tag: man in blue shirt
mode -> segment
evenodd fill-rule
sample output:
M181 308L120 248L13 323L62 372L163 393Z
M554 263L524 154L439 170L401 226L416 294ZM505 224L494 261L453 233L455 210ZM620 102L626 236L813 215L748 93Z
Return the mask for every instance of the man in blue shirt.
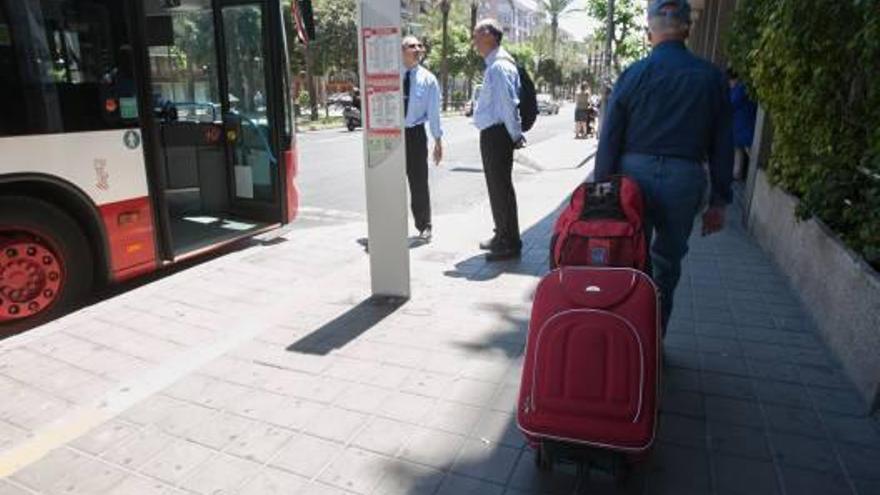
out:
M523 140L518 108L520 85L519 75L513 57L500 46L503 32L499 23L491 18L478 22L472 34L473 45L478 53L484 58L486 66L481 92L474 109L473 123L480 131L480 149L495 228L494 236L490 240L480 243L480 249L489 250L486 261L493 261L520 257L522 244L519 230L516 198L512 179L513 157L514 149L522 144Z
M611 174L624 173L639 182L646 201L646 231L651 251L651 273L661 292L662 319L664 332L672 310L674 292L680 277L682 260L688 250L688 241L695 219L701 208L708 180L702 164L708 161L711 190L709 209L703 214L702 233L707 235L723 229L726 205L730 203L733 157L732 115L726 79L720 70L689 52L684 43L690 28L690 7L687 0L652 0L647 15L653 52L623 72L615 85L602 128L596 160L595 179L605 181Z
M442 158L442 130L440 124L440 94L438 82L435 76L420 64L425 52L423 44L415 36L405 36L402 41L402 57L405 68L403 75L404 109L405 121L406 169L410 189L411 209L419 237L425 242L430 242L432 233L430 199L428 183L428 152L427 137L424 123L429 122L431 134L434 139L433 160L438 166Z

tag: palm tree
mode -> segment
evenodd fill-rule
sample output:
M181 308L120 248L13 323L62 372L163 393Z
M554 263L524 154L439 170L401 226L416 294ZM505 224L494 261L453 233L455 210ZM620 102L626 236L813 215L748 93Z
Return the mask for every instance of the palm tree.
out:
M575 0L540 0L539 6L550 19L551 35L551 47L553 57L555 60L556 50L556 46L558 34L559 20L562 17L575 12L583 10L574 8Z
M448 105L448 43L448 27L449 15L451 4L451 0L440 0L440 9L442 17L442 37L441 60L441 70L442 100L442 109L446 112Z

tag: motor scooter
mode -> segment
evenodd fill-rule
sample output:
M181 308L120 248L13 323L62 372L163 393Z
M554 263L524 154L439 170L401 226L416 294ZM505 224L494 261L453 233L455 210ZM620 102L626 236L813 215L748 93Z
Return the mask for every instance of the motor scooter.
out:
M358 127L362 127L361 117L361 113L360 109L352 105L346 105L343 110L342 115L344 119L346 126L349 131L354 131Z

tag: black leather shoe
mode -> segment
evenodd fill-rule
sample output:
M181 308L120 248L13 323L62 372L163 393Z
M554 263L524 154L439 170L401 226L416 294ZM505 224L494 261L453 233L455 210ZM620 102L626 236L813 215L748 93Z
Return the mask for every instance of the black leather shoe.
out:
M491 250L487 255L486 253L486 260L489 262L499 261L518 258L521 256L521 248L517 246L501 246Z
M480 242L479 247L482 250L492 250L498 247L501 240L499 236L496 235L491 238L487 240Z

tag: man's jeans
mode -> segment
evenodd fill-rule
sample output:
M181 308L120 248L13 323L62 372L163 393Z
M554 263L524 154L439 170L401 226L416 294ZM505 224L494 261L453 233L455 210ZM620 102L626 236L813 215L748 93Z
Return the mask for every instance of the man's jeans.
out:
M661 306L664 335L673 306L673 296L681 274L681 261L688 251L688 241L696 216L700 211L707 182L706 174L700 163L678 158L629 153L623 156L621 162L621 172L637 181L645 198L645 230L650 252L650 272L661 293Z

